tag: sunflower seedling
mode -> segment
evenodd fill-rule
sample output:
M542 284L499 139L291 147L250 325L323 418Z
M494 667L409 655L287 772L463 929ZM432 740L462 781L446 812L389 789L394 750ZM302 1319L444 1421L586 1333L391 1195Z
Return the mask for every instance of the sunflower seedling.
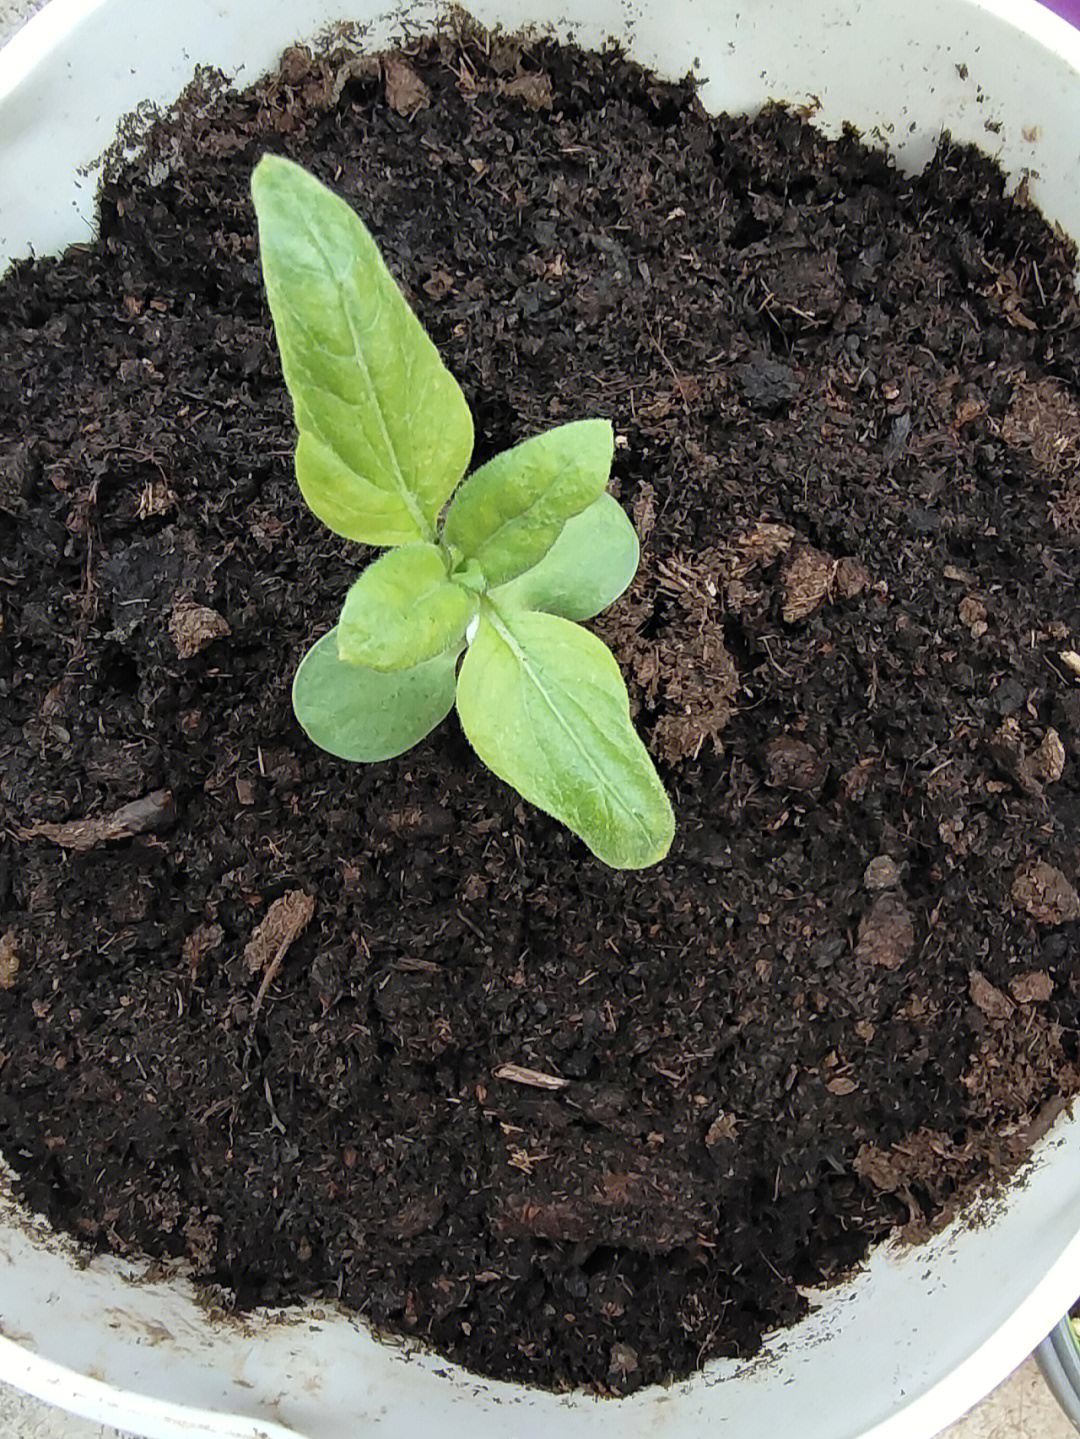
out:
M421 740L456 706L464 734L488 767L529 801L574 830L601 860L617 868L644 868L665 856L675 831L671 804L631 720L626 688L610 650L580 624L610 604L630 583L639 559L638 537L620 505L606 492L613 452L612 425L598 418L563 424L500 453L463 480L473 449L473 419L462 392L387 269L372 236L350 206L302 168L280 157L264 156L252 178L263 276L298 431L294 468L306 504L323 523L346 538L388 551L365 567L347 594L337 625L309 649L295 676L292 701L298 721L316 745L348 761L375 762L400 754Z

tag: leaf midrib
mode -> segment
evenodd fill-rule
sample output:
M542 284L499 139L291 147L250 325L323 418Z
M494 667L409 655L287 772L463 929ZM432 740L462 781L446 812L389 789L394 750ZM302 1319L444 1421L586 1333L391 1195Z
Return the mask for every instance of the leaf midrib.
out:
M411 637L417 633L417 627L413 622L414 617L422 611L432 597L454 590L469 595L467 591L448 577L433 582L424 589L409 597L412 608L411 614L404 611L390 615L386 622L385 631L391 638ZM433 658L449 649L465 630L472 617L471 615L458 627L442 625L442 633L446 638L444 648L428 658ZM422 617L430 622L444 618L433 605ZM392 665L390 669L405 668L423 662L414 660L403 666Z
M425 540L434 541L434 532L405 481L387 425L381 401L373 381L349 307L345 302L345 286L323 247L320 237L306 215L302 213L301 220L339 296L340 308L345 320L353 347L354 356L368 390L402 500Z
M617 787L613 785L604 772L597 764L588 747L583 744L558 708L542 683L540 677L490 598L486 597L485 608L490 612L488 617L500 638L507 644L518 663L530 679L559 726L567 736L575 749L579 752L605 792L613 796L617 808L630 817L637 826L643 837L651 844L654 838L652 831L639 814L623 801Z
M482 562L483 552L502 538L507 531L527 520L544 500L550 498L550 488L539 494L517 513L502 521L480 543L473 556ZM568 519L573 518L572 514L559 518L550 515L546 520L542 518L537 522L537 529L542 525L564 525Z

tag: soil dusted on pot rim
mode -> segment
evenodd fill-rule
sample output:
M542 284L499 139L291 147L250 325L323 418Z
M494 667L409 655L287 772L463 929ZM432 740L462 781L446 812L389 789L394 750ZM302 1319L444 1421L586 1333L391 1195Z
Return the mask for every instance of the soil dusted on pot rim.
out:
M925 1233L986 1181L1009 1173L1079 1084L1080 329L1071 250L980 156L945 144L922 178L906 179L850 136L831 144L783 109L750 120L706 117L688 84L662 84L617 55L449 35L381 60L288 54L279 75L240 96L194 95L155 128L147 155L105 187L99 241L14 270L0 290L0 1142L29 1203L102 1250L179 1257L247 1305L329 1296L488 1375L619 1393L736 1354L806 1310L802 1288L840 1275L890 1230ZM291 473L293 431L258 271L248 176L267 148L297 158L358 207L478 417L476 462L558 420L610 416L619 436L612 487L642 534L644 562L631 591L596 623L626 672L638 722L677 806L676 843L655 870L617 874L495 779L472 757L453 716L416 750L388 764L353 768L312 748L291 716L290 678L307 644L327 628L368 551L336 539L306 512Z

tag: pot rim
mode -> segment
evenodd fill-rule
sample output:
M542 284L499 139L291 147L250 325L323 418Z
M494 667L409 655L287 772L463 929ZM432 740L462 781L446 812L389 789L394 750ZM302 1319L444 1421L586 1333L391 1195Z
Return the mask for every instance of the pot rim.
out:
M1074 1298L1080 1263L1080 1221L1072 1195L1080 1194L1080 1120L1069 1118L1057 1125L1013 1185L1039 1195L1047 1221L1061 1237L1054 1259L1004 1325L994 1327L947 1375L891 1396L895 1407L858 1431L866 1439L906 1439L935 1432L963 1412L1021 1360ZM0 1340L0 1373L18 1386L88 1417L168 1437L195 1432L249 1439L283 1439L297 1429L204 1407L196 1408L109 1384L15 1342L14 1335ZM658 1395L647 1390L619 1402L618 1418L648 1407L648 1432L673 1436L700 1430L701 1397L736 1378L749 1380L771 1363L778 1362L810 1331L818 1345L829 1337L827 1327L813 1317L767 1341L768 1360L714 1365L693 1379ZM32 73L48 65L57 50L115 6L115 0L52 0L0 49L0 105L17 94ZM570 1401L522 1386L488 1384L429 1354L411 1358L402 1351L394 1355L409 1372L409 1386L447 1387L440 1375L453 1369L459 1391L516 1405L521 1434L539 1434L561 1420L577 1436L585 1429L569 1419L596 1411L598 1402L576 1393ZM954 0L950 8L990 17L1061 59L1080 86L1080 35L1062 18L1032 0ZM871 1274L890 1276L936 1263L947 1269L974 1220L968 1211L952 1227L918 1250L902 1251L880 1244L851 1286L853 1293ZM677 1428L670 1420L678 1398L687 1400L690 1427ZM1008 1232L1009 1205L992 1202L978 1208L980 1215L1004 1214L1000 1225ZM828 1291L822 1308L843 1316L846 1294ZM859 9L860 0L830 0L825 9L836 12ZM310 1305L290 1326L301 1338L314 1312ZM26 1239L26 1226L19 1227L24 1242L67 1255L63 1245ZM87 1271L116 1274L125 1267L93 1261ZM198 0L192 9L226 11L229 5ZM235 1363L247 1340L240 1337L230 1350L227 1362ZM6 1186L0 1174L0 1230L4 1219ZM499 9L498 0L479 0L476 11ZM1024 1226L1013 1224L1013 1240L1023 1242ZM608 1403L600 1403L601 1422L612 1418ZM453 1434L474 1432L459 1420ZM430 1427L431 1409L418 1411ZM512 15L515 0L500 7ZM986 1317L973 1313L973 1328Z

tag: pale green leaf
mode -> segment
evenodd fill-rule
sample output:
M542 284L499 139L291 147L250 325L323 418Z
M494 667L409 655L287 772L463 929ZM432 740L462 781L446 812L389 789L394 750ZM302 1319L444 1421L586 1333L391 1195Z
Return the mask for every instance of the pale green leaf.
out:
M535 566L491 592L491 600L501 609L510 608L542 610L574 621L586 620L601 612L625 591L637 569L641 550L635 529L619 503L610 495L604 494L589 507L568 521L551 548Z
M415 519L403 508L398 497L360 478L338 455L333 448L309 432L300 432L295 453L295 472L301 492L308 507L322 523L339 535L380 545L402 545L421 539Z
M269 154L259 162L252 179L264 280L298 430L297 476L307 504L326 525L348 538L382 546L433 538L437 515L463 475L472 451L473 424L465 398L391 276L371 235L351 207L298 165Z
M568 423L532 438L500 454L476 471L456 494L447 515L444 538L464 555L477 561L491 586L501 585L534 566L553 545L566 522L592 504L604 490L609 477L614 445L611 423L596 419Z
M314 744L340 758L354 762L373 762L389 759L410 749L446 717L453 706L457 652L453 650L406 670L384 673L347 664L339 658L337 631L335 627L311 647L298 668L293 685L293 708L299 722Z
M440 654L456 644L460 650L466 627L478 608L478 596L449 579L443 553L433 544L416 544L393 549L369 565L350 588L337 625L340 658L347 663L382 671L395 671L411 667Z
M525 798L575 831L600 859L615 868L641 868L656 862L666 854L674 834L674 816L667 796L645 748L632 726L626 689L614 658L597 637L563 618L539 612L496 611L486 603L458 677L457 708L465 734L485 764Z

